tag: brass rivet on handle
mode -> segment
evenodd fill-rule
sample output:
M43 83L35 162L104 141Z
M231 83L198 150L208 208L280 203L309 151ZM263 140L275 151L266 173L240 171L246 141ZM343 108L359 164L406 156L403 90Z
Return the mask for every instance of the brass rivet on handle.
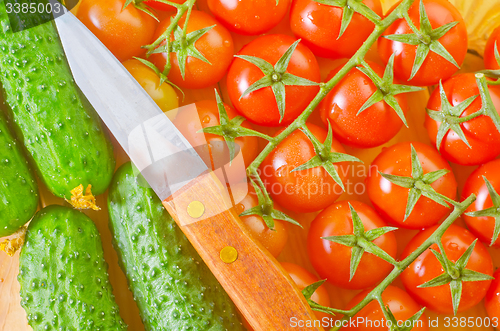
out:
M220 259L224 262L228 264L232 263L236 261L238 257L238 253L236 249L234 247L230 246L225 246L220 252Z
M195 218L200 218L204 213L205 212L205 208L203 204L199 201L193 201L188 205L187 209L187 213L188 213L190 217L197 219Z

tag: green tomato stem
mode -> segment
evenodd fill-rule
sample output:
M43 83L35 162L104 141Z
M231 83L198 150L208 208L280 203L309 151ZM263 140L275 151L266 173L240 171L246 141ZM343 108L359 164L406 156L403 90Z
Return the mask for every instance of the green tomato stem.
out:
M364 307L373 300L377 300L378 302L382 302L381 296L383 292L398 276L426 250L432 245L441 242L441 239L446 230L450 227L459 216L464 213L467 208L476 200L476 196L473 194L461 203L455 205L454 210L429 238L424 241L419 247L403 260L397 263L389 275L378 285L359 303L356 306L349 310L345 317L343 317L342 321L346 320L355 315ZM342 325L331 328L330 331L335 331L341 329Z

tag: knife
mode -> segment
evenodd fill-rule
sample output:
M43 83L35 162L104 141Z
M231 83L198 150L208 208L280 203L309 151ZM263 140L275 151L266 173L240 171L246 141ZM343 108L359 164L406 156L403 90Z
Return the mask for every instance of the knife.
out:
M298 325L313 325L314 314L303 296L281 266L261 244L254 242L235 211L225 188L193 148L144 90L112 54L72 13L68 12L54 20L75 81L108 128L142 173L147 182L154 190L189 240L249 323L257 331L277 331L296 330ZM323 330L320 326L312 327L299 327L298 330Z

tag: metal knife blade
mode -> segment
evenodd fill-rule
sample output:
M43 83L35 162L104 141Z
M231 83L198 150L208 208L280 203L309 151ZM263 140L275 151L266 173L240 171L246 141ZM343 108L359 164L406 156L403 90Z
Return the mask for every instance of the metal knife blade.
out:
M115 57L70 11L69 12L54 19L71 70L78 86L96 110L101 118L162 201L174 193L191 180L197 177L208 169L205 163L185 138L140 85Z

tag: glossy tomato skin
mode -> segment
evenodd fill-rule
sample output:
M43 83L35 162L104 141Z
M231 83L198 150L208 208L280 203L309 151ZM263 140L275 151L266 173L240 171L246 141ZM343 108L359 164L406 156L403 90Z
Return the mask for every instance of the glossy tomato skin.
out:
M286 244L288 237L287 228L288 230L288 225L286 221L274 220L275 224L275 229L271 230L260 216L256 215L250 215L246 216L240 216L241 221L247 226L254 238L262 244L274 257L278 257ZM258 199L253 186L245 183L235 185L231 186L231 192L234 198L238 197L247 192L242 200L236 204L235 209L238 214L240 214L246 210L258 206ZM279 207L275 205L274 208L279 210Z
M367 190L370 199L378 213L389 223L398 227L413 229L422 229L435 224L449 214L451 210L423 196L421 196L409 217L404 221L409 189L393 184L381 176L379 172L400 176L410 177L412 171L411 162L411 149L410 142L403 142L384 149L372 163L367 180ZM452 199L456 198L457 182L450 166L434 148L419 142L412 142L421 163L424 174L442 169L451 171L431 184L436 191Z
M187 32L188 33L215 25L215 26L196 41L195 46L198 51L207 59L209 64L197 58L188 55L185 68L185 79L182 78L176 53L171 53L171 61L172 67L168 77L175 84L183 88L194 89L198 89L208 87L217 83L224 75L233 58L234 50L234 45L231 35L228 30L208 14L197 10L193 10L188 23ZM166 63L166 53L157 53L150 56L151 60L162 72ZM155 32L155 38L160 37L168 27L170 23L170 17L161 21ZM179 22L179 27L184 28L185 16Z
M313 266L321 278L338 287L349 289L363 289L374 286L387 276L393 268L391 264L369 253L364 253L354 276L349 282L350 270L351 247L321 239L323 237L353 234L353 229L351 212L347 201L341 201L333 204L318 214L311 224L307 240L308 255ZM387 226L384 220L372 209L364 203L356 201L349 201L360 217L366 231L377 228ZM396 236L390 231L372 242L393 257L396 256L397 249Z
M478 165L489 161L497 157L500 153L500 135L490 117L484 116L480 116L461 124L462 129L468 141L472 148L469 148L459 137L456 133L450 130L443 138L440 148L440 152L445 159L452 162L463 165ZM479 94L479 90L473 73L468 73L455 76L443 83L443 87L450 103L455 106L467 99ZM440 123L432 119L426 114L425 125L431 141L436 146L436 138ZM432 110L441 110L441 99L439 93L439 89L435 89L431 95L426 108ZM489 88L491 99L498 112L500 112L500 86L490 86ZM481 110L482 105L481 98L478 96L470 106L462 113L461 118Z
M140 48L153 42L153 38L157 23L155 19L149 15L137 9L131 4L122 10L126 0L108 0L104 1L96 0L83 0L78 9L77 16L82 23L115 55L120 62L136 57L144 56L146 49Z
M488 315L492 320L494 322L498 323L500 319L500 269L497 269L493 275L494 279L491 284L486 294L484 303Z
M307 106L319 90L319 86L286 86L286 105L284 119L280 122L280 116L275 97L270 86L251 93L240 99L241 95L255 82L265 76L258 67L243 59L235 58L228 70L227 87L232 104L244 117L257 124L267 126L284 126L292 122ZM242 48L238 54L259 57L274 65L286 51L295 41L293 37L278 34L259 37ZM320 75L319 66L316 59L311 51L300 42L292 55L287 71L292 74L316 82L320 82Z
M484 176L488 179L497 193L500 193L500 160L497 159L489 162L476 169L468 178L462 192L462 199L464 200L472 194L475 194L477 198L471 206L466 211L466 213L487 209L493 207L493 204L483 177ZM463 214L463 218L465 221L469 230L487 245L490 245L493 234L495 223L495 219L492 217L473 217ZM495 247L500 247L500 239L497 239L494 244Z
M220 125L219 115L216 100L203 100L195 103L196 109L192 108L186 108L181 110L177 115L173 123L185 137L191 145L198 149L198 152L204 156L209 155L209 157L203 157L208 167L214 170L220 168L224 164L224 168L228 179L222 179L228 183L235 183L246 180L245 168L253 161L258 154L258 137L239 137L235 139L235 143L239 146L244 164L241 164L241 159L236 157L229 167L225 162L228 158L227 148L223 137L207 133L197 132L203 128ZM238 115L230 106L224 105L229 118L233 118ZM245 121L242 126L248 128L252 128L251 124Z
M169 118L174 119L176 111L174 109L178 108L179 103L177 94L172 86L165 82L160 85L160 79L156 73L150 68L145 65L138 60L132 59L121 63L146 91L152 99L153 99L163 112L168 112Z
M382 36L378 42L378 51L383 60L387 63L392 54L396 53L394 64L394 69L395 77L406 84L421 86L433 85L452 76L459 68L452 64L436 53L430 51L417 74L409 81L410 76L415 58L417 46L389 40ZM424 0L424 5L430 22L433 29L458 20L459 23L438 40L448 51L460 67L466 57L468 41L466 26L460 13L448 0ZM412 34L413 32L404 19L399 19L392 24L384 33L384 35L399 34ZM415 1L408 12L410 17L417 28L420 28L420 12L419 7L420 1ZM398 5L396 3L389 13Z
M279 0L276 5L276 0L208 0L208 6L213 15L229 30L244 35L257 35L268 31L279 23L285 15L288 9L290 0Z
M290 12L290 23L291 29L297 38L301 38L305 45L309 47L315 55L328 58L349 58L355 53L371 33L374 28L374 24L358 13L354 13L351 22L344 32L342 36L338 39L342 20L343 8L321 4L313 0L293 0ZM380 16L382 16L382 8L379 0L365 0L362 2Z
M500 54L500 26L493 31L488 40L485 48L484 55L484 60L485 68L488 69L496 70L500 69L500 65L496 60L494 51L495 49L495 44L497 44L497 47Z
M403 290L395 286L389 285L382 294L382 300L394 315L396 321L404 325L404 322L421 310L421 307ZM378 302L374 300L364 307L356 316L356 318L363 318L364 323L357 323L357 325L348 325L341 329L350 330L366 331L377 330L389 330L386 320ZM351 309L359 303L369 294L370 290L365 290L357 295L347 304L346 309ZM414 325L413 330L427 331L429 329L428 325L428 321L424 313ZM376 326L375 321L380 321L380 326Z
M272 199L280 205L295 212L314 212L325 208L335 201L343 192L342 188L334 181L324 168L320 167L292 172L292 170L310 160L315 154L313 145L302 131L296 130L282 141L266 158L260 166L260 174ZM322 143L328 134L324 129L312 124L306 124L313 135ZM335 166L342 181L345 186L349 173L349 163L337 163ZM344 147L334 139L332 151L340 153L345 153Z
M342 143L353 147L366 148L378 146L392 139L399 131L403 123L395 111L384 101L378 102L357 116L358 112L369 98L378 90L373 83L366 75L354 67L329 93L321 103L319 109L322 120L326 127L331 124L334 136ZM405 114L408 108L405 94L400 94L395 97ZM382 78L385 69L375 63L368 61L369 66ZM340 66L329 73L326 81L330 80L342 67Z
M401 273L401 279L407 291L417 302L431 310L439 313L448 314L453 313L453 309L450 289L449 284L436 287L418 288L418 286L444 273L444 269L429 248ZM452 262L456 262L474 241L476 237L466 229L456 225L451 225L444 234L441 241L445 250L446 255ZM460 304L458 308L458 312L464 311L478 304L484 297L491 283L491 279L486 281L480 281L462 282L463 286ZM477 242L468 263L465 268L472 270L491 276L493 273L493 265L491 257L485 247L481 242ZM408 244L405 248L402 254L401 259L405 258L414 251L436 230L438 226L434 226L423 231L416 235ZM430 248L440 252L437 245L433 244Z

